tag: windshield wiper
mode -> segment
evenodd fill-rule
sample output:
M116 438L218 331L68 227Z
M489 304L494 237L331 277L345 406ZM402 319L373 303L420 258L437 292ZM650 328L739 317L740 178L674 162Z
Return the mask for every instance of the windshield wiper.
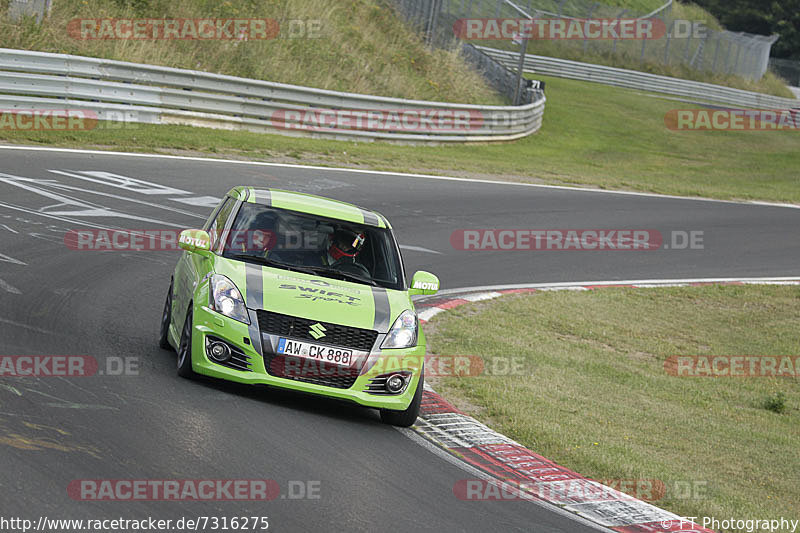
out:
M250 260L257 262L262 265L271 267L280 268L312 275L316 274L315 269L294 265L258 256L246 254L231 254L230 257L235 259Z

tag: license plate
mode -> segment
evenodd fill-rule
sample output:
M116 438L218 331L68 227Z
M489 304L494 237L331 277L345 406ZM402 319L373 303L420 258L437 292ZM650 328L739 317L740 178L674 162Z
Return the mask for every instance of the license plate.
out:
M349 366L353 359L353 351L345 349L297 341L280 337L279 341L277 351L280 354L326 362L336 364Z

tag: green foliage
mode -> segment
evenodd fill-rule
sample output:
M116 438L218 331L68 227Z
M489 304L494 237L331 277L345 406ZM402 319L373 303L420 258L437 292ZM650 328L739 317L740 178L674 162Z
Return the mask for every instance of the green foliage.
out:
M767 35L776 34L780 35L780 39L772 47L772 57L783 58L800 59L800 0L786 0L766 2L762 0L691 0L696 4L702 6L718 18L725 27L732 31L739 31Z
M778 391L769 396L764 400L763 404L763 408L778 414L785 412L786 408L786 396L784 392Z

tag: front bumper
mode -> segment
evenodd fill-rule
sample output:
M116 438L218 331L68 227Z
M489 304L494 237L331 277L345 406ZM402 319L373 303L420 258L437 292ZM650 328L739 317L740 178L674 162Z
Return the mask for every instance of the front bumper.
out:
M200 374L245 384L273 386L353 402L360 405L375 408L395 410L406 410L410 404L422 373L426 346L420 345L413 348L384 350L375 348L368 354L364 352L363 357L366 361L351 387L341 388L272 375L267 370L265 362L273 352L278 337L260 333L254 311L250 311L251 326L223 316L205 306L195 306L192 343L192 366L194 371ZM206 340L208 336L220 339L234 346L246 356L249 364L249 371L234 369L212 361L205 352ZM367 392L373 379L386 374L401 371L411 372L410 381L402 393L394 395ZM380 334L374 346L379 346L386 335Z

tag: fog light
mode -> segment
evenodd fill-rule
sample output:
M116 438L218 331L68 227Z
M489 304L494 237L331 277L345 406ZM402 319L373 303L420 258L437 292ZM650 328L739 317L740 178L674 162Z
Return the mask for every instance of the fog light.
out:
M402 375L396 374L389 377L386 382L386 388L388 392L395 394L401 392L405 386L405 379Z
M213 342L207 347L207 352L210 358L217 362L222 363L226 362L230 359L231 355L231 351L229 347L225 344L221 342Z

